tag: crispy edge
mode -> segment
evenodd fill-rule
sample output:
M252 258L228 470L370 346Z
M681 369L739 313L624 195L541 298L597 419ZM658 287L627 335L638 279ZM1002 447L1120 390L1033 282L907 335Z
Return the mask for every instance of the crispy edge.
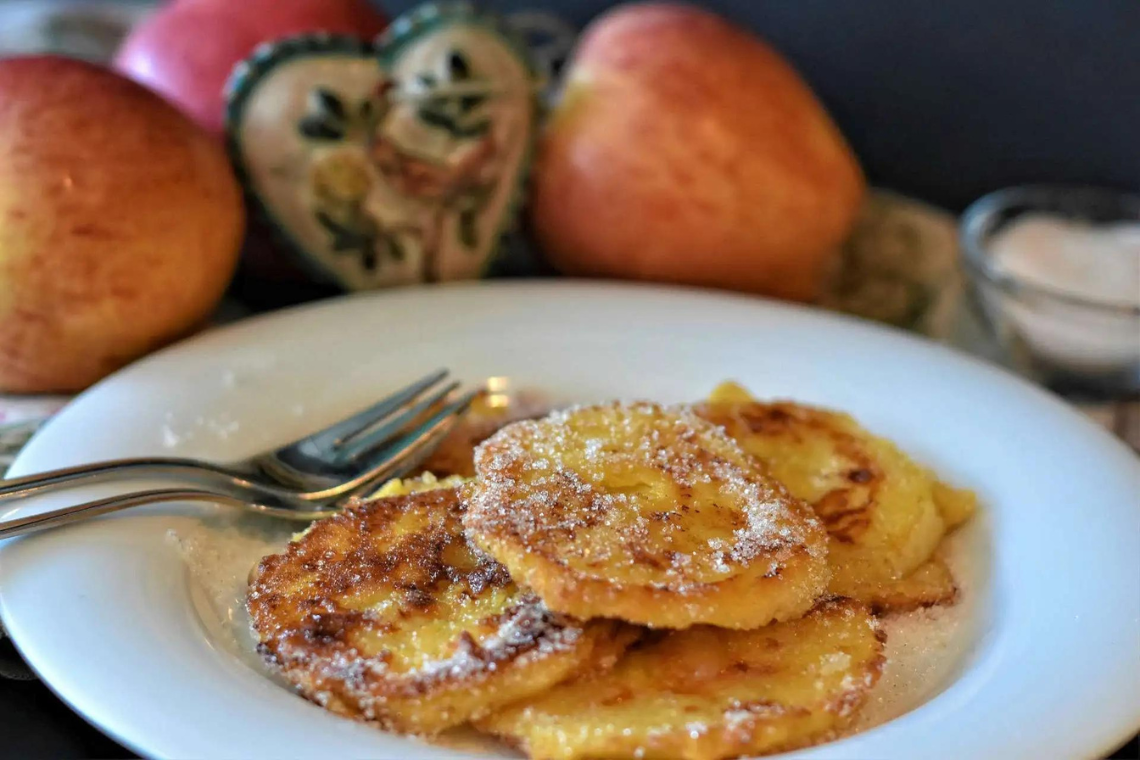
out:
M951 570L941 558L935 556L905 577L892 581L875 584L869 584L865 587L853 589L852 597L867 603L875 614L899 613L939 605L953 604L957 601L959 591Z
M531 551L509 537L481 533L475 542L506 565L511 573L536 592L552 610L579 618L612 617L654 628L683 629L700 623L735 629L751 629L776 621L796 619L809 611L825 592L829 578L826 566L805 546L792 546L787 556L777 560L773 557L759 558L737 575L716 583L686 585L682 587L625 585L581 575L543 553ZM771 570L773 562L779 563L775 570Z

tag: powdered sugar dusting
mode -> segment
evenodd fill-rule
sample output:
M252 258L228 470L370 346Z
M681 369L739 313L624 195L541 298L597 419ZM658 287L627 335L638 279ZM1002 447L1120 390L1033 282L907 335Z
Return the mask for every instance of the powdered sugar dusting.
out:
M533 594L526 594L518 605L502 618L496 631L478 642L469 637L461 639L461 643L450 657L428 662L417 671L422 679L463 680L495 672L501 664L513 661L515 666L523 666L561 652L571 651L581 638L583 632L581 628L554 615Z
M789 507L794 501L779 484L764 477L738 445L717 427L697 417L687 407L636 402L559 410L542 420L518 422L505 428L475 450L479 482L474 488L466 524L474 536L509 536L523 551L550 552L578 567L622 568L648 582L663 582L682 592L680 584L715 582L761 559L778 564L787 552L810 543L814 555L822 559L822 528L814 518ZM689 530L698 520L704 532L715 533L707 543Z
M952 570L959 592L956 603L885 616L880 624L887 637L884 653L886 660L881 677L847 733L856 733L884 723L920 706L952 682L975 639L980 602L980 574L984 561L978 556L981 542L978 533L981 529L976 520L948 536L940 550L943 559Z
M316 523L279 553L262 558L248 596L248 609L263 652L304 694L336 711L362 717L405 732L430 732L470 718L473 710L492 710L504 696L494 689L520 679L532 679L536 688L576 663L574 656L550 663L556 654L585 654L595 638L611 628L605 621L579 623L551 612L536 595L517 586L495 560L470 550L459 521L466 507L458 487L417 488L404 485L402 493L360 504ZM441 709L417 714L414 704L439 704ZM466 702L445 695L481 689ZM550 667L527 669L542 661Z
M284 521L275 521L233 512L227 512L214 518L202 520L188 520L169 530L166 540L186 564L191 597L200 621L209 633L215 645L232 653L248 665L270 677L275 676L255 650L256 641L250 628L245 606L249 574L263 556L278 549L287 542L293 525Z

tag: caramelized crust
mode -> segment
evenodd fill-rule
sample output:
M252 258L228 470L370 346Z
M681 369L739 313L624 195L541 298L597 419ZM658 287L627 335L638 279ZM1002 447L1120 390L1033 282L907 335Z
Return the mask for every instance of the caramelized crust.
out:
M825 525L831 540L828 555L832 571L831 592L894 608L920 606L933 596L952 598L953 581L945 579L944 566L927 569L917 583L902 583L929 560L948 528L942 512L950 512L957 523L967 519L973 508L973 494L947 487L890 443L867 432L847 415L788 402L740 401L738 388L723 402L725 389L718 389L711 402L694 407L700 416L720 426L793 494L808 502ZM921 592L916 599L905 598L908 591ZM941 583L941 591L935 594L931 585Z
M949 568L939 557L935 556L904 577L896 580L877 582L869 582L853 587L854 597L868 604L874 613L903 612L935 605L950 604L956 601L958 594L957 585Z
M520 745L535 760L574 760L578 758L644 758L706 760L771 753L823 741L847 724L877 680L883 664L883 638L867 607L851 600L834 600L823 604L804 618L751 631L733 631L703 626L663 634L628 652L611 671L565 684L477 721L477 727Z
M247 604L261 650L306 697L336 712L411 733L434 733L543 690L580 671L610 664L631 639L615 622L601 621L579 624L550 611L537 597L514 584L504 567L468 544L460 527L464 504L457 489L451 488L390 497L356 505L345 513L317 522L282 553L263 558L252 581Z
M470 486L470 507L463 521L473 541L505 565L516 579L535 590L551 609L581 618L612 617L656 627L682 628L701 623L744 629L798 616L809 610L826 585L825 532L806 506L760 472L751 458L715 427L681 410L643 403L630 405L614 404L556 412L543 420L512 423L476 450L477 481Z

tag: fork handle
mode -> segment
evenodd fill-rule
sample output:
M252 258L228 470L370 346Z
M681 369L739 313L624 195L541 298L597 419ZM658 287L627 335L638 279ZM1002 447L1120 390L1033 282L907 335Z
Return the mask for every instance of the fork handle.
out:
M245 507L246 502L236 497L198 489L157 489L110 497L54 510L31 516L0 521L0 540L10 538L37 531L61 526L133 507L163 502L180 501L205 501Z
M82 482L97 482L117 474L126 473L136 476L151 474L158 476L174 473L208 473L222 476L241 485L254 486L252 482L242 482L231 469L207 462L184 458L151 457L112 460L47 471L27 476L0 480L0 502L17 499L67 488Z

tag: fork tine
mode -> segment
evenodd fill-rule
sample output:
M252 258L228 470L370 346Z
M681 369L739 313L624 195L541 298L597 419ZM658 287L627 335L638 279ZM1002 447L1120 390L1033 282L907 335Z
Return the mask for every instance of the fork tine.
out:
M450 372L446 369L440 369L412 383L348 418L337 422L315 433L307 435L289 445L296 445L311 442L321 448L334 449L349 437L365 430L446 378Z
M334 449L332 462L340 466L355 460L361 456L393 441L408 425L445 400L461 385L457 382L452 382L407 406L395 414L381 420L375 425L341 440Z
M356 493L364 492L395 477L401 477L423 461L434 448L434 444L450 431L461 415L482 392L481 388L466 392L456 400L446 404L420 425L390 445L383 447L383 453L377 458L384 463L370 472L368 477L355 489Z

